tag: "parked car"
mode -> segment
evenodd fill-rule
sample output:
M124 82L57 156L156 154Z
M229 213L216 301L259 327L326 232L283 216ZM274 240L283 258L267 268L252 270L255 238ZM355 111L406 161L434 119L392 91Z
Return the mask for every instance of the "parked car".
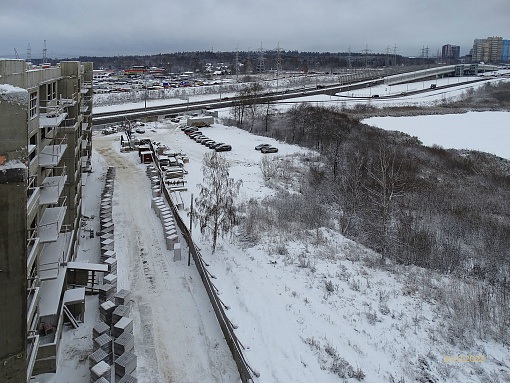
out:
M183 131L184 133L189 135L190 134L195 133L193 132L198 132L198 128L194 127L186 127Z
M135 132L141 134L145 133L145 129L141 127L139 127L135 129Z
M221 142L217 143L216 143L210 146L211 149L216 149L216 147L223 145L225 145L225 143Z
M214 142L216 141L209 139L205 139L207 140L203 140L202 139L201 144L206 146L210 143Z
M278 148L272 146L269 146L261 148L261 153L274 153L278 152Z
M215 149L216 152L229 151L232 149L231 145L226 144L222 144L224 145L217 146Z
M214 148L212 147L219 143L215 142L217 141L211 140L211 142L204 144L209 148Z
M102 132L103 135L108 135L112 134L117 133L117 128L113 126L112 127L108 127L103 129Z
M260 144L255 147L255 150L260 150L265 147L269 147L272 145L265 143L264 144Z
M196 142L200 143L204 140L206 140L209 138L203 135L198 135L200 136L195 136L194 139Z
M201 136L203 135L200 131L196 131L194 132L190 132L192 133L188 134L189 137L193 139L193 138L197 136Z

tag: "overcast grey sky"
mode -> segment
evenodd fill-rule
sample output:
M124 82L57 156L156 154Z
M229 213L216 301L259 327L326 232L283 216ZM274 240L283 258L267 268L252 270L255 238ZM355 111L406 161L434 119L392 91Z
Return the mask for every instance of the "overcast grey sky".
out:
M391 53L396 45L398 54L413 56L419 55L423 46L429 47L429 55L434 56L443 44L461 45L461 55L469 53L474 39L497 35L510 40L510 0L283 0L197 0L191 1L143 0L0 0L0 57L12 58L16 49L21 59L26 57L29 43L32 57L41 59L45 39L47 47L47 57L62 58L86 55L100 56L166 53L181 51L228 51L241 50L274 49L279 45L284 50L347 52L360 52L366 48L375 53L384 53L389 46Z

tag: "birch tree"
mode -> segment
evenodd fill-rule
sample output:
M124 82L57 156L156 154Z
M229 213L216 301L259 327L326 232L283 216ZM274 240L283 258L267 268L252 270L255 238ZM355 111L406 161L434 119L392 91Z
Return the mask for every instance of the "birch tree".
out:
M194 218L198 219L200 228L202 234L211 235L212 239L212 253L216 251L217 240L219 236L224 237L238 222L238 209L235 203L242 181L229 178L229 165L226 158L215 152L210 152L204 156L202 168L204 183L197 185L200 191L199 196L195 199L196 209L193 213Z

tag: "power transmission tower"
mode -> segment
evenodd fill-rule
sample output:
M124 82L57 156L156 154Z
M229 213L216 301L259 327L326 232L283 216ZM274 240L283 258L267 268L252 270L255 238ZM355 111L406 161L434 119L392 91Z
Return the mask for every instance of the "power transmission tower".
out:
M27 62L31 62L31 46L29 42L27 49Z
M247 54L246 65L246 73L251 74L252 72L251 54L251 52L250 47Z
M18 59L19 59L19 56L17 51L15 47L14 48L15 58Z
M46 40L44 40L43 53L43 60L42 62L43 64L47 62L47 53Z
M276 66L276 79L277 83L276 86L277 92L278 94L279 84L279 76L282 69L282 65L280 53L280 48L279 43L278 41L277 47Z
M277 76L279 75L282 70L282 61L280 51L279 41L277 47L276 65Z
M348 59L347 66L348 64L348 69L352 69L352 65L351 52L351 48L349 45L348 55Z
M239 57L238 46L236 46L235 66L236 80L237 81L238 81L239 69Z
M385 65L387 67L389 67L389 55L390 49L389 44L386 49Z
M368 66L368 53L372 51L368 49L368 44L367 44L365 49L362 51L364 54L365 68L369 67Z
M259 73L265 72L265 60L263 47L261 42L261 45L259 51L259 56L257 68Z
M393 54L394 56L394 64L396 67L397 63L397 52L398 50L396 44L394 44Z

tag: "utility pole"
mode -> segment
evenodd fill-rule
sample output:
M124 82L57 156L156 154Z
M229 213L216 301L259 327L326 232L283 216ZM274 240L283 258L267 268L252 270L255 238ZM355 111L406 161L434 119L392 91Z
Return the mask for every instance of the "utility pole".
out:
M188 251L188 266L190 266L191 262L191 246L193 245L192 234L192 230L193 224L192 226L193 212L193 192L191 195L191 199L190 218L189 234Z

